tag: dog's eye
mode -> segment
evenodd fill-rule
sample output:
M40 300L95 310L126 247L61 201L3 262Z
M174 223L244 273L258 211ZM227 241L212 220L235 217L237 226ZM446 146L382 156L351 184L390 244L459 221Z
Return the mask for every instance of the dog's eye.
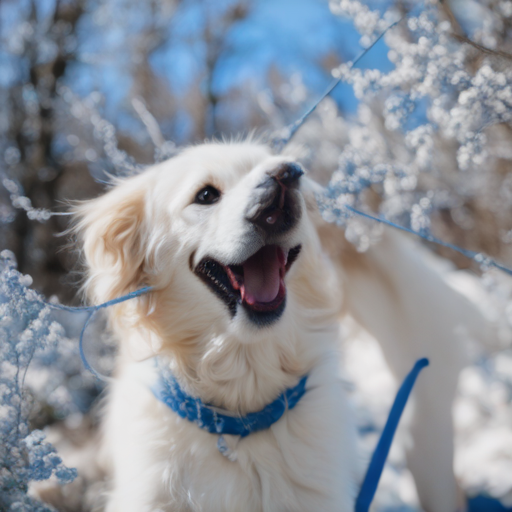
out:
M202 189L196 194L194 202L198 204L205 205L209 205L214 203L218 201L220 197L220 191L210 185L208 185Z

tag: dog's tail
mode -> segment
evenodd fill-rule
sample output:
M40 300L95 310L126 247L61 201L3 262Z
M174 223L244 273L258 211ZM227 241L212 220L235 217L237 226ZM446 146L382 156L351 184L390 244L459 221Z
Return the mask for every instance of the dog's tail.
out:
M414 362L421 357L428 357L432 365L415 392L415 401L411 424L413 442L408 454L408 464L414 476L421 503L424 509L433 512L465 509L453 472L453 431L452 406L461 369L470 362L470 347L479 342L490 345L493 338L492 326L479 309L461 290L474 288L475 284L469 275L463 275L454 280L447 266L406 235L384 228L381 240L363 253L359 253L345 238L341 229L331 225L321 224L317 229L325 248L335 262L341 285L344 291L344 308L358 323L378 340L390 369L399 382ZM457 281L458 290L453 284Z
M337 264L339 276L345 293L345 307L364 328L377 338L393 371L402 377L414 361L420 357L430 357L433 365L447 365L451 368L459 369L469 362L467 342L477 341L486 346L493 346L494 332L492 324L474 301L477 297L478 280L468 273L456 271L405 235L385 228L380 241L364 253L358 253L352 245L344 243L341 251L334 258Z

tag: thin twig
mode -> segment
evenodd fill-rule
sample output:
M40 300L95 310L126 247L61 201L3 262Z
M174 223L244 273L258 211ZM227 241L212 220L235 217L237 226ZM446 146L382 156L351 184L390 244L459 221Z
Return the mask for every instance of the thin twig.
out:
M495 50L488 48L473 41L466 37L466 36L455 33L451 35L460 42L468 44L478 50L482 52L487 54L496 56L510 60L512 60L512 54L499 50Z
M451 24L453 31L452 36L458 41L469 45L483 53L496 56L510 60L512 60L512 54L499 50L495 50L482 45L473 41L466 36L463 29L446 0L439 0L440 5Z
M134 109L137 113L145 126L151 139L153 143L157 148L161 148L165 144L165 140L162 134L158 123L154 117L149 111L146 106L144 102L141 98L137 96L132 99L132 105Z
M288 134L280 140L276 140L273 144L283 147L288 144L298 130L324 99L331 94L331 93L342 80L341 76L334 80L324 93L313 105L309 110L288 128ZM359 62L384 36L388 31L394 27L404 19L407 15L403 15L402 17L388 26L372 43L372 44L362 51L358 57L353 61L349 67L351 71Z

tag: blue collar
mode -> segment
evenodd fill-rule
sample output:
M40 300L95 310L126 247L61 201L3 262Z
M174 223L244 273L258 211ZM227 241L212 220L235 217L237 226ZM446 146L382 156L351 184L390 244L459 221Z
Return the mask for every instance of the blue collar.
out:
M194 423L199 427L213 434L227 434L245 437L254 432L267 429L281 418L286 411L294 408L306 391L307 375L301 378L297 385L284 391L279 397L259 411L250 413L244 416L232 416L218 412L217 408L202 402L200 398L194 397L188 394L182 389L174 376L168 371L162 371L160 368L157 381L151 389L156 398L165 404L181 417Z

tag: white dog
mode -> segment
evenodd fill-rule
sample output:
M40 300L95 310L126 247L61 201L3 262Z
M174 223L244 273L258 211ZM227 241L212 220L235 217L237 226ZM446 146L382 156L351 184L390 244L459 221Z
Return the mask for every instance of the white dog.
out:
M111 386L103 428L103 456L113 477L107 512L191 511L218 512L263 511L352 512L360 476L353 425L338 372L339 316L344 307L381 342L392 371L401 379L418 357L429 356L432 363L419 385L413 425L414 441L409 460L425 510L435 512L450 512L462 507L452 469L453 446L450 408L463 359L454 332L461 323L481 332L480 318L468 301L447 286L443 278L415 253L406 238L386 232L381 244L362 255L349 248L339 229L321 222L312 191L314 187L293 158L274 155L265 145L246 143L196 145L134 177L119 181L107 194L77 207L77 230L82 233L84 256L88 271L86 287L91 302L98 304L149 284L154 289L148 295L110 308L110 325L119 342L120 353L115 378ZM252 413L274 407L281 398L289 401L277 417L258 416L254 421L265 425L242 432L225 430L218 417L252 422Z

